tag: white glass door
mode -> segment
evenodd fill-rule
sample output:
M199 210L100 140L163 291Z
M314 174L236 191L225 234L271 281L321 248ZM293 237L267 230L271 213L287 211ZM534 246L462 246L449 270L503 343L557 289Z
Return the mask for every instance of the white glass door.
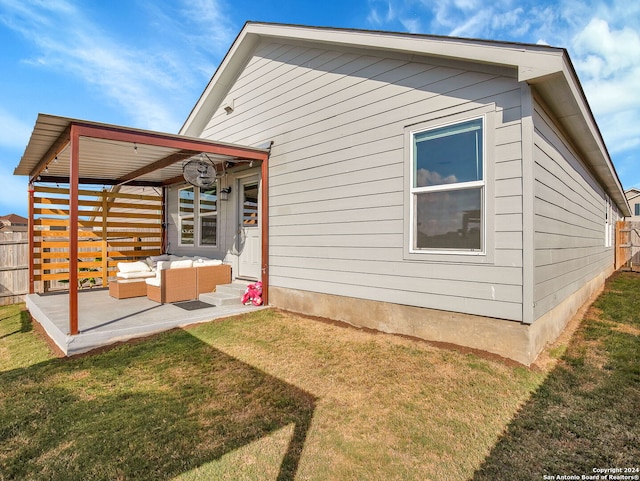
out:
M239 261L237 277L245 279L258 280L261 278L260 272L261 268L261 237L260 214L260 187L258 175L239 179L239 195L238 244Z

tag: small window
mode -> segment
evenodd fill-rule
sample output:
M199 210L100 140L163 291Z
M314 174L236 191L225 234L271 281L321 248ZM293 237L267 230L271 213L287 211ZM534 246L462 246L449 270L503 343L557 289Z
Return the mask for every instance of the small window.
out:
M640 203L636 203L634 207L635 207L635 216L640 216Z
M606 195L605 202L605 241L604 246L608 248L608 247L612 247L613 235L613 214L612 210L611 199Z
M257 227L259 222L258 209L259 183L244 184L243 190L244 194L243 205L243 225L246 227Z
M218 198L216 185L209 188L201 188L199 198L200 233L200 245L205 246L217 246L217 202Z
M464 122L412 133L411 208L412 223L411 248L412 252L455 251L480 252L484 250L484 192L485 188L484 171L483 118L478 118Z
M188 187L179 190L179 212L180 234L180 245L194 245L195 215L195 191L194 187Z
M179 190L179 200L178 213L180 228L180 238L179 243L183 246L196 246L196 240L198 246L209 247L213 247L217 246L217 222L218 204L217 185L207 188L203 188L197 189L192 186L186 187Z

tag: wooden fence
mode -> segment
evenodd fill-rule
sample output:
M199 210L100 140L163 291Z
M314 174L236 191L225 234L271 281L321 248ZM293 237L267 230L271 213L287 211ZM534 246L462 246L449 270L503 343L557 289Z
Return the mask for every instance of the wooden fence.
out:
M7 305L22 302L28 290L28 264L29 254L27 232L4 232L0 234L0 305Z
M616 256L615 267L618 269L625 267L632 270L640 268L640 222L619 221L616 226Z

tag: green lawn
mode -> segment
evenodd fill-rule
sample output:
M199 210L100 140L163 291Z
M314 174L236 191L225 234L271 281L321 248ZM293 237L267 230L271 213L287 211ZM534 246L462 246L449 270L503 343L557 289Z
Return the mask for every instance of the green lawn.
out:
M627 298L640 298L640 277L620 275L600 300L554 367L529 369L468 353L442 349L420 341L342 327L271 310L167 333L143 341L122 345L105 352L68 359L55 358L20 306L0 308L0 480L211 480L419 480L542 479L543 474L586 473L594 467L621 467L639 458L639 305L630 311Z
M589 310L559 363L516 417L475 476L473 480L540 480L544 475L553 476L567 475L592 476L597 474L594 469L621 468L630 470L616 474L636 477L620 479L640 479L640 274L627 272L614 274L609 280L605 290Z

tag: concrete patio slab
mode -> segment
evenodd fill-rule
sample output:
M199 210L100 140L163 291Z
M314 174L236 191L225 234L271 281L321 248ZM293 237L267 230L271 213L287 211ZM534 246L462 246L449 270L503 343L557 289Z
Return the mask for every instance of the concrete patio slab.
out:
M125 299L117 299L110 297L107 289L93 289L80 292L78 296L79 314L79 334L74 336L69 335L69 298L68 293L31 294L26 296L26 305L33 318L42 326L47 334L60 349L68 356L78 354L119 342L193 324L200 323L250 312L265 308L243 305L213 306L190 310L180 307L180 303L172 304L159 304L144 297Z

